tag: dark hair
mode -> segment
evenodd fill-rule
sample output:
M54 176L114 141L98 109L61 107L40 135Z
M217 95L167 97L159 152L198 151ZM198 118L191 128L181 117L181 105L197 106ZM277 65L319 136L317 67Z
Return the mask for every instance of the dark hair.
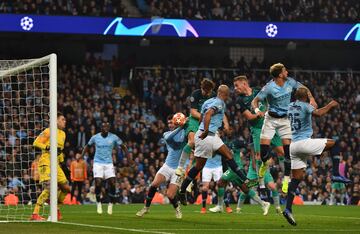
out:
M211 80L207 78L204 78L201 82L201 88L207 92L208 92L214 89L215 87L215 83Z
M274 64L271 66L269 71L271 76L275 78L279 76L281 73L283 68L285 68L285 66L281 63L278 63Z
M57 112L57 118L62 117L60 116L64 116L65 115L61 112Z
M174 116L170 114L170 115L167 116L167 120L169 121L170 119L171 121L173 117Z
M244 81L248 82L248 80L246 76L245 75L241 75L236 77L233 79L233 82L240 81Z

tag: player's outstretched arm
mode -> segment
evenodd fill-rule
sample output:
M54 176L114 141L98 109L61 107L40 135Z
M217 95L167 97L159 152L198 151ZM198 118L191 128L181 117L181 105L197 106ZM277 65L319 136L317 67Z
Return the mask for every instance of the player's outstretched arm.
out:
M250 110L246 110L242 113L243 117L244 117L248 120L254 120L258 118L259 116L259 114L254 114L249 111Z
M332 109L338 107L339 105L340 104L336 101L334 100L333 99L330 103L323 107L319 109L314 110L312 114L313 116L318 117L324 116L326 114Z

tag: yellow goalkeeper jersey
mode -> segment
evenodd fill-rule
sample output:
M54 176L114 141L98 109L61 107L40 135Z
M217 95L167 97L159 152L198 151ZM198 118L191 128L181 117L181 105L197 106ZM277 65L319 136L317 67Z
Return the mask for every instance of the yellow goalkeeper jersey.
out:
M39 159L39 166L46 165L50 165L50 152L45 148L50 145L50 128L46 128L35 140L33 144L33 146L42 150L42 154L40 158ZM65 132L63 130L57 129L57 134L58 142L57 147L63 150L64 148L66 136ZM58 155L58 163L62 162L64 161L64 157L63 153L59 154Z

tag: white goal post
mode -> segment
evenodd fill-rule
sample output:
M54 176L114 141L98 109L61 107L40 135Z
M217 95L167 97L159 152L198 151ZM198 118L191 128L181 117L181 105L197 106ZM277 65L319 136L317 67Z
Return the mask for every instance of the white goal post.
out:
M28 179L21 177L25 174L29 177L29 166L35 154L35 150L30 139L34 140L36 130L28 128L28 126L36 126L43 129L50 126L50 217L52 222L57 222L57 124L57 54L51 54L37 59L11 60L0 60L0 117L4 120L0 129L0 133L4 138L5 157L4 166L0 168L0 172L4 174L8 181L8 176L12 179L19 177L18 183L21 188L20 190L13 189L12 192L19 191L20 202L12 205L6 204L6 200L2 198L0 210L1 221L9 222L14 221L18 222L29 220L34 204L34 197L37 197L36 192L28 190L24 181ZM7 159L13 157L13 167L7 167L8 163ZM8 156L8 147L13 153L16 147L14 155ZM16 157L17 148L20 152L20 157ZM18 135L13 136L16 130ZM15 160L20 159L20 163ZM46 97L42 96L45 92ZM9 185L6 184L5 190ZM17 138L21 139L16 142Z

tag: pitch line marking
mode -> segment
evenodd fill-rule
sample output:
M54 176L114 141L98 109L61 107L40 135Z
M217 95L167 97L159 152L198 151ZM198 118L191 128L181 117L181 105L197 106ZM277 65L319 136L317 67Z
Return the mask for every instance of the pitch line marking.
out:
M172 234L174 233L158 231L154 230L134 229L125 228L106 226L98 225L84 224L80 223L64 222L55 222L59 224L78 226L88 227L97 228L107 229L116 230L129 231L133 232L146 233L163 234Z

